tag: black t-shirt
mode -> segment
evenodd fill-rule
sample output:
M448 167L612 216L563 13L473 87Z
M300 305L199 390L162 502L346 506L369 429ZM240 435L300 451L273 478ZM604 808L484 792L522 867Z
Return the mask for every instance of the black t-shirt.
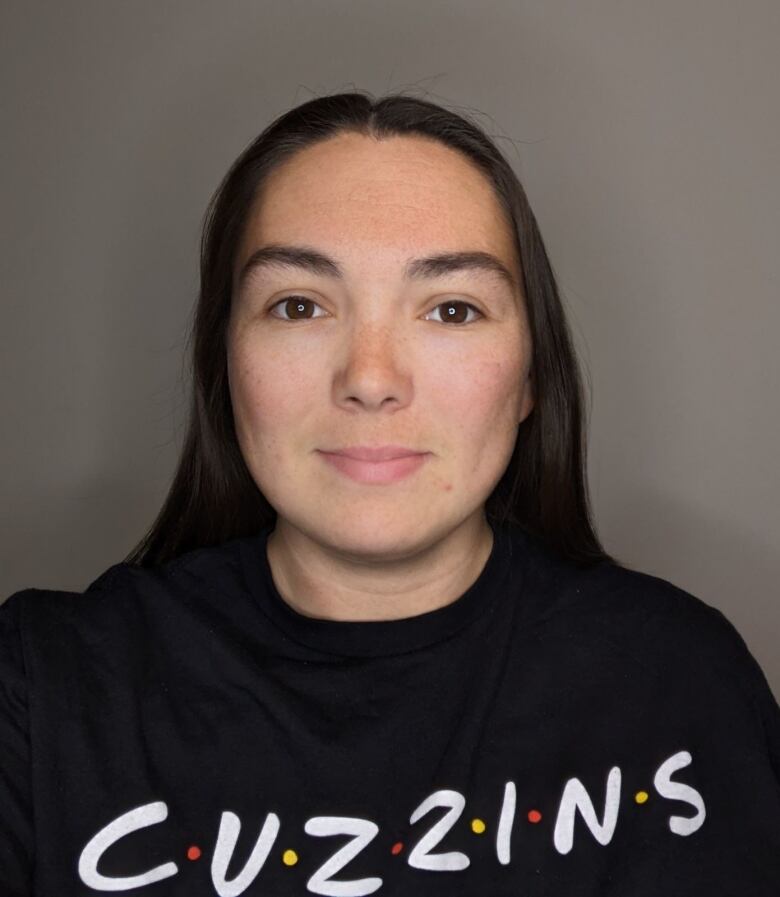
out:
M349 622L307 618L286 605L274 585L265 549L269 531L196 551L154 569L115 564L81 594L30 589L13 594L0 608L0 894L67 897L127 890L139 895L381 895L469 897L661 897L776 897L780 892L780 711L762 672L734 626L721 612L664 580L603 562L585 571L559 559L517 528L494 527L494 548L477 581L451 605L414 617L391 621Z

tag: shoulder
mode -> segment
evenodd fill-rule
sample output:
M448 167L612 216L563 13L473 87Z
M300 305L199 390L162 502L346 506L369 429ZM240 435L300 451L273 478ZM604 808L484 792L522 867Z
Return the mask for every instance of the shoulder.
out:
M528 563L524 597L531 607L527 623L545 637L568 638L572 645L590 651L599 646L625 657L632 664L665 671L697 668L726 676L730 670L739 669L754 675L755 662L742 636L727 615L704 596L696 595L664 578L608 561L582 568L553 554L533 540L527 540Z
M123 642L132 642L134 636L142 637L155 627L172 626L196 601L202 605L242 586L238 548L243 538L214 546L192 550L162 565L146 567L120 562L105 569L82 591L29 588L15 592L0 604L0 637L7 643L16 639L39 655L48 652L52 655L79 651L86 647L95 647L107 641L113 633L124 633Z
M725 737L744 726L756 732L761 751L767 751L780 782L780 709L765 674L732 620L703 596L695 595L666 579L608 561L583 569L555 556L536 543L528 542L528 562L518 598L521 622L545 659L563 679L580 683L599 681L609 693L643 697L642 706L653 707L668 722L681 708L690 719L698 719L703 733L719 726Z

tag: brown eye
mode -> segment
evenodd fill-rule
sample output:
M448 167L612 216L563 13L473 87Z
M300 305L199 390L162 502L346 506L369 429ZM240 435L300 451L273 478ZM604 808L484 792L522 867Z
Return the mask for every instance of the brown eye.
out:
M306 314L307 306L314 306L320 308L314 301L306 297L300 296L287 296L275 303L269 309L269 313L277 307L282 306L289 317L281 316L274 313L273 317L281 317L282 320L310 320L313 318Z
M322 315L310 315L306 313L308 307L321 308L313 300L302 296L290 296L282 298L269 309L269 314L287 321L304 320L311 320ZM482 313L472 304L454 300L438 304L433 311L443 310L442 322L460 325L472 323L474 318L468 319L469 311L474 312L478 317L482 317ZM273 313L272 310L280 307L285 310L283 315Z
M473 322L470 320L465 320L463 315L467 315L469 310L474 312L481 317L482 313L472 304L461 301L452 300L439 304L433 311L443 309L442 318L443 321L457 325L467 324Z

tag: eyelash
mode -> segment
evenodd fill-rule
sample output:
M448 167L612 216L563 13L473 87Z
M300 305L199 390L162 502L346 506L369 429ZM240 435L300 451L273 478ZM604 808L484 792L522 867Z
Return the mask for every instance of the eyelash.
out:
M434 307L434 310L442 307L463 305L477 314L479 317L471 321L459 322L451 326L455 327L462 327L475 321L484 316L481 311L472 304L464 301L446 301ZM276 307L293 299L299 299L303 301L310 302L319 308L318 304L308 297L298 296L292 294L279 300L269 307L268 311L269 315ZM291 319L284 318L276 315L271 316L288 323L296 323L296 319ZM297 319L301 321L308 320L314 320L314 317L309 319Z

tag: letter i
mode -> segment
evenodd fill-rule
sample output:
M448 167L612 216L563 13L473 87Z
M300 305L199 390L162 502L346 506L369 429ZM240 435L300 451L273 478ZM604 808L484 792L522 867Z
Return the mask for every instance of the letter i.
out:
M510 861L510 842L516 807L516 790L514 782L508 781L505 786L503 799L496 839L496 850L500 864L507 865Z

